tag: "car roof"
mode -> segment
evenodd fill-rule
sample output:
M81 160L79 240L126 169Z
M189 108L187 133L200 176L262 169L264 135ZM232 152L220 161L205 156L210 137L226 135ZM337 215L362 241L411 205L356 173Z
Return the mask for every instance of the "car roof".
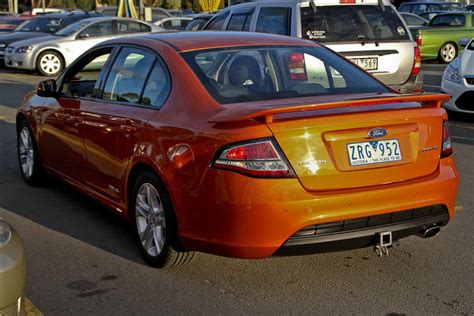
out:
M217 48L232 47L255 46L317 46L319 45L309 41L294 37L289 37L264 33L244 32L216 31L198 31L194 32L181 32L157 33L141 36L141 38L150 39L165 42L176 50L182 52Z
M428 1L425 1L421 2L407 2L400 4L400 6L411 5L431 4L439 5L446 4L456 4L463 5L463 3L453 2L436 2Z
M33 18L36 19L40 19L59 18L64 18L78 16L85 15L89 15L93 17L98 17L102 16L98 13L92 12L91 13L87 12L81 12L68 12L58 13L54 13L43 15L38 15Z

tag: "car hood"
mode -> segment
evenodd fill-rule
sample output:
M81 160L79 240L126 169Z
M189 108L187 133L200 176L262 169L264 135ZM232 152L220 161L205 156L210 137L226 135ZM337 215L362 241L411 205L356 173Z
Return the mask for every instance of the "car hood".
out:
M46 35L38 38L29 38L24 40L16 41L11 45L10 46L18 47L23 46L32 46L34 45L55 42L59 39L61 39L64 37L50 35Z
M474 50L471 50L465 49L460 57L460 71L463 76L474 76Z
M52 36L48 33L38 32L13 32L8 34L0 35L0 43L10 44L10 43L22 40L47 36Z

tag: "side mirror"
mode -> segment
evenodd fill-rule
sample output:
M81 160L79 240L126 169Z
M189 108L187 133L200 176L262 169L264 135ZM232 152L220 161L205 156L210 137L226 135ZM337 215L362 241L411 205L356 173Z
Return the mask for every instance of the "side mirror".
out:
M468 44L470 40L468 39L470 38L464 37L459 40L459 45L462 47L466 47Z
M49 80L42 81L37 85L36 92L38 96L43 97L54 97L57 95L56 86L56 80L52 79L47 79Z
M86 39L90 37L90 34L88 33L82 33L78 35L79 39Z

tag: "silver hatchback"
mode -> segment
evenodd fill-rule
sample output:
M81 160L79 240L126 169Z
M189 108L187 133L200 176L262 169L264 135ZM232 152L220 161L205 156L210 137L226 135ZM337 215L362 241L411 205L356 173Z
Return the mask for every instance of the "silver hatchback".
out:
M344 56L367 71L386 84L404 93L410 93L421 89L421 81L419 75L421 62L419 50L403 20L388 0L290 0L258 0L228 7L217 14L203 29L208 30L248 31L269 33L299 37L319 42Z
M120 36L126 36L135 35L139 33L147 33L161 31L163 29L154 25L144 22L126 18L108 17L100 17L82 20L73 24L50 36L14 42L9 45L6 49L5 56L5 66L15 68L29 70L36 70L46 76L57 76L61 71L89 49L102 42Z

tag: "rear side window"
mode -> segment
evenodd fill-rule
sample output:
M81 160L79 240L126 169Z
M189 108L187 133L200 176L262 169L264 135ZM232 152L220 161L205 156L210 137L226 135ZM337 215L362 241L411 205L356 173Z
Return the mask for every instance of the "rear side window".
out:
M391 6L385 6L383 10L379 5L342 5L340 6L318 6L316 11L309 7L302 7L301 12L302 34L303 38L314 40L320 42L349 42L370 40L379 41L390 41L409 40L409 35L401 20Z
M256 32L260 32L276 34L283 35L290 35L290 26L291 10L290 8L272 7L265 7L260 9L256 27Z
M144 32L150 32L152 28L148 26L141 23L136 22L132 21L119 21L118 24L118 33L121 34L133 33Z
M200 79L202 84L217 101L223 104L290 98L296 98L321 95L334 95L352 93L381 93L388 92L387 88L380 83L345 59L322 47L280 47L216 49L183 53L182 55Z
M224 24L227 17L229 13L227 11L226 13L220 14L215 17L209 22L205 28L207 30L222 30Z
M431 23L432 26L464 26L465 24L465 16L463 15L439 15L434 17Z
M109 36L114 34L112 21L105 21L103 22L97 23L88 27L81 32L80 37L94 37Z
M133 48L123 48L117 57L112 66L106 82L102 97L103 99L108 100L135 103L139 103L141 94L150 71L155 61L154 55L145 51Z
M143 94L140 103L144 105L151 106L158 108L162 106L169 94L171 86L171 81L168 72L166 68L161 60L157 59L153 68L149 76L145 85Z
M227 29L229 31L249 31L250 25L251 20L253 11L249 12L232 14L232 15L228 24Z

